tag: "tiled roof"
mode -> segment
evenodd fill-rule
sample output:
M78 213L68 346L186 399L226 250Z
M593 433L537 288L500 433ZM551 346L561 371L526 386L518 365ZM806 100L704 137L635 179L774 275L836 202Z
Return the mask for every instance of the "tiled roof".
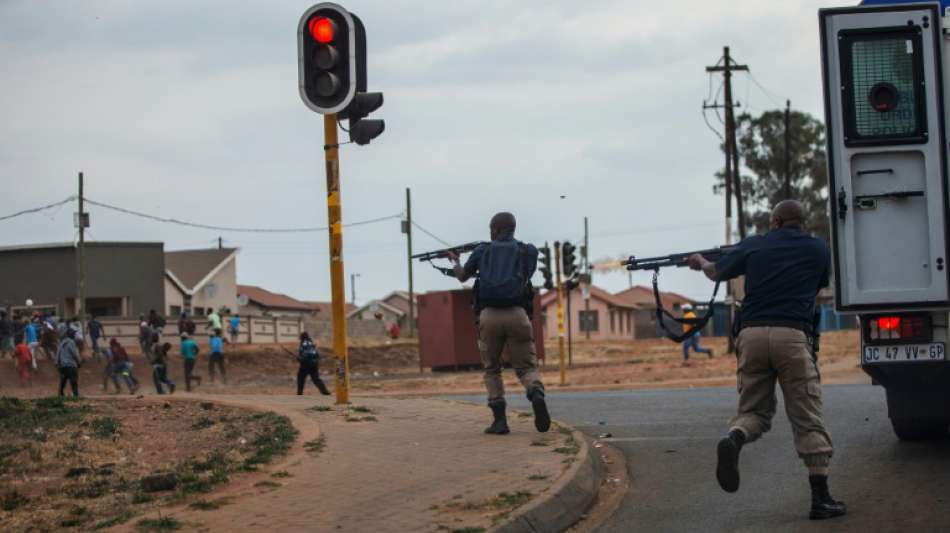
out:
M598 299L607 302L610 306L633 309L639 308L639 306L628 301L617 297L602 289L596 286L590 285L590 292L591 298ZM553 291L548 291L541 296L541 308L546 307L552 304L556 301L556 293Z
M332 315L332 302L310 301L304 301L316 314L318 318L330 318ZM348 314L357 308L357 307L348 302L344 304L345 313Z
M265 308L289 310L308 311L313 311L313 306L306 302L298 300L284 294L276 293L267 290L256 286L244 285L237 285L238 295L243 295L247 297L249 301Z
M637 307L655 308L655 297L652 288L644 286L635 286L615 294L614 296L619 299ZM676 293L661 291L661 302L665 308L670 309L677 304L692 303L692 300Z

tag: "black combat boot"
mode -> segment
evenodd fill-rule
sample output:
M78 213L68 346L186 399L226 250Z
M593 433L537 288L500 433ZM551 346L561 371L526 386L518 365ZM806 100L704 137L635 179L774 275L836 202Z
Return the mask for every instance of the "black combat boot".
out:
M533 388L528 394L528 398L531 402L534 414L534 421L537 431L542 432L547 432L551 424L550 416L544 399L545 395L544 390L540 388Z
M812 501L809 519L814 520L820 520L832 518L845 515L847 510L845 503L834 500L831 496L828 488L826 475L810 475L809 478L811 489Z
M741 431L734 429L726 436L719 441L717 449L718 460L716 473L717 479L722 489L727 492L734 493L739 489L740 480L738 466L738 460L740 451L745 442L745 436Z
M504 399L494 400L489 402L489 407L491 408L494 418L492 424L484 430L486 434L499 434L497 435L508 434L510 431L507 423L506 412L506 403Z

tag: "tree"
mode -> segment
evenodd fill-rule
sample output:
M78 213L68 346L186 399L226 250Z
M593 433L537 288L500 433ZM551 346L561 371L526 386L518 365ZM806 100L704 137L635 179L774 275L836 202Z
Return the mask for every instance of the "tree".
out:
M741 180L747 224L756 232L763 233L768 230L771 210L774 205L785 198L784 188L785 162L784 110L765 111L758 118L746 113L737 117L739 153L743 166L754 175L742 174ZM825 132L823 124L807 113L792 110L790 114L791 191L793 199L800 201L804 206L806 217L804 224L806 230L827 240L829 235L827 161L825 147ZM713 189L718 193L722 193L724 172L720 170L716 175L717 184Z

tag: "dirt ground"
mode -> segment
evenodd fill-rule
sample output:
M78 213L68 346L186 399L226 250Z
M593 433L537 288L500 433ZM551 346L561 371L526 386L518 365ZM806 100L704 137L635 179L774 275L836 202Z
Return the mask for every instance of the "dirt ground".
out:
M123 401L93 399L69 400L46 398L30 401L3 397L0 401L0 495L3 531L98 530L125 523L140 515L156 515L158 508L204 501L201 496L244 472L251 472L286 452L298 434L286 418L275 414L194 401L167 402L133 398Z
M701 354L692 354L689 361L684 363L680 346L664 339L617 341L574 341L572 365L567 366L565 386L559 385L557 342L546 343L547 360L542 367L545 382L551 390L599 390L671 387L729 386L735 383L736 358L726 352L726 338L703 339L703 345L713 348L716 357L710 359ZM418 366L418 343L413 340L354 339L350 346L351 385L354 395L435 395L455 393L479 393L483 391L482 373L478 370L433 372L428 369L420 373ZM228 384L210 383L205 355L200 355L196 373L204 378L197 392L219 394L242 393L285 394L295 390L297 364L294 355L295 345L243 345L226 347ZM861 383L869 382L858 366L859 340L857 331L828 332L822 336L819 360L824 381L828 383ZM0 360L0 394L27 397L47 396L55 393L58 377L50 361L42 359L31 386L19 384L11 360ZM80 371L81 394L101 394L103 362L90 359L87 352L87 362ZM144 387L141 392L152 393L151 370L142 357L133 353L134 372ZM331 372L333 365L331 346L323 344L320 348L322 354L321 371L328 386L333 387ZM183 391L183 370L179 359L173 354L169 374ZM512 371L505 371L506 385L515 390L519 387ZM317 394L312 384L307 384L306 394Z

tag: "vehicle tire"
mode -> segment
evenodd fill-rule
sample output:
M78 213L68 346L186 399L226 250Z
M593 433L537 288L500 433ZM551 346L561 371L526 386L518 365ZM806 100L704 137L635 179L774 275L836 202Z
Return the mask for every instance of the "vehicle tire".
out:
M916 441L934 439L940 438L946 436L948 429L948 420L929 418L891 418L892 426L896 435L900 440L909 441Z

